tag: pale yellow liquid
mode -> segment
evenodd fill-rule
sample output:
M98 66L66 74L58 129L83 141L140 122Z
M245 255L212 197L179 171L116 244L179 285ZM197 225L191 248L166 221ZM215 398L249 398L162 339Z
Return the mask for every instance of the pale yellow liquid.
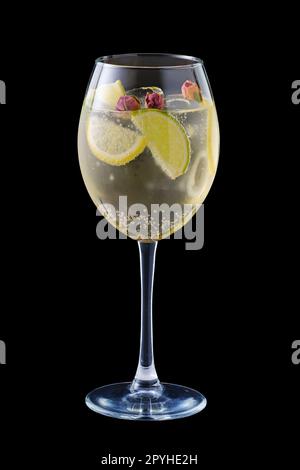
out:
M124 233L136 239L144 239L148 238L156 240L166 237L187 223L204 200L211 186L216 172L219 153L219 130L216 110L213 102L207 100L203 103L188 102L174 95L167 100L168 107L167 111L183 125L189 138L191 147L191 159L186 172L182 175L173 180L166 174L157 163L147 147L136 159L122 166L115 166L102 162L92 154L87 141L86 132L87 120L90 114L95 112L84 105L80 120L78 140L79 160L84 181L90 195L95 204L110 223ZM164 221L164 212L159 223L149 216L153 204L165 204L170 205L179 204L182 210L173 209L171 220L168 213ZM127 206L138 203L143 203L148 210L133 217L119 209L119 196L127 196ZM98 111L122 126L134 127L130 119L120 118L120 113L113 111ZM128 233L128 227L134 217L135 222L140 221L148 226L147 235L144 229L141 234L135 235ZM108 204L113 205L117 212L107 210Z

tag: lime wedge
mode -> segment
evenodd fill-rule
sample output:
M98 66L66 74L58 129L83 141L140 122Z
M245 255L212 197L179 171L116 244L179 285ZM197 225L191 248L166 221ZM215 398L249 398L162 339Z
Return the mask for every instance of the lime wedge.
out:
M115 109L117 103L120 97L126 94L126 92L122 83L119 79L116 82L112 83L99 85L95 91L93 98L95 106L99 108L102 105Z
M156 161L162 169L171 179L175 179L179 176L185 173L189 165L191 152L189 140L184 128L172 115L166 112L155 109L144 109L132 112L132 121L139 130L146 138L147 145Z
M100 160L111 165L117 166L124 165L132 160L142 153L146 145L146 141L144 137L138 133L111 120L103 115L92 115L88 118L87 125L87 141L92 154Z

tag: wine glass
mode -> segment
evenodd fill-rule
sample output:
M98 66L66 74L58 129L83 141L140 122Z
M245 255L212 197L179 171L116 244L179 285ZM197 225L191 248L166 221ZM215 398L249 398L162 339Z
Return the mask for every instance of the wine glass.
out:
M97 59L84 100L79 126L78 145L80 167L85 184L93 201L105 218L122 233L138 241L140 261L141 283L141 328L139 361L134 381L103 386L89 393L86 398L86 405L94 411L112 417L135 420L165 420L185 417L201 411L206 405L206 398L197 391L184 386L160 382L155 369L153 352L152 307L153 280L157 242L180 229L187 223L203 202L212 184L216 172L219 152L219 130L216 110L210 87L202 61L194 57L161 53L155 54L128 54L108 56Z

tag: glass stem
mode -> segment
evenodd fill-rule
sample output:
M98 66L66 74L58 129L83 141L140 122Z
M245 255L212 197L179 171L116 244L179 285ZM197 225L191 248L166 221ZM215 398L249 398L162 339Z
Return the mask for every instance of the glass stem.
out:
M131 386L131 391L136 391L149 388L157 390L161 387L156 371L154 363L153 344L153 325L152 310L153 284L155 264L155 259L157 246L157 242L142 242L138 241L140 261L141 289L141 324L139 361L134 381Z

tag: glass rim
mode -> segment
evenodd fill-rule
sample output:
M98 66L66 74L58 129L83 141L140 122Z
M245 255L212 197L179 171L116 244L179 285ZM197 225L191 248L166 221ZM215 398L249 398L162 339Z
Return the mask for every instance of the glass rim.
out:
M193 68L200 65L202 66L204 65L203 60L197 57L193 56L179 54L163 53L126 53L122 54L115 54L102 56L98 57L95 61L96 64L101 63L107 67L123 68L138 69L186 69ZM121 58L132 57L140 57L138 56L158 57L162 58L167 57L184 61L189 62L185 64L171 65L135 65L125 64L111 63L108 61L113 61Z

